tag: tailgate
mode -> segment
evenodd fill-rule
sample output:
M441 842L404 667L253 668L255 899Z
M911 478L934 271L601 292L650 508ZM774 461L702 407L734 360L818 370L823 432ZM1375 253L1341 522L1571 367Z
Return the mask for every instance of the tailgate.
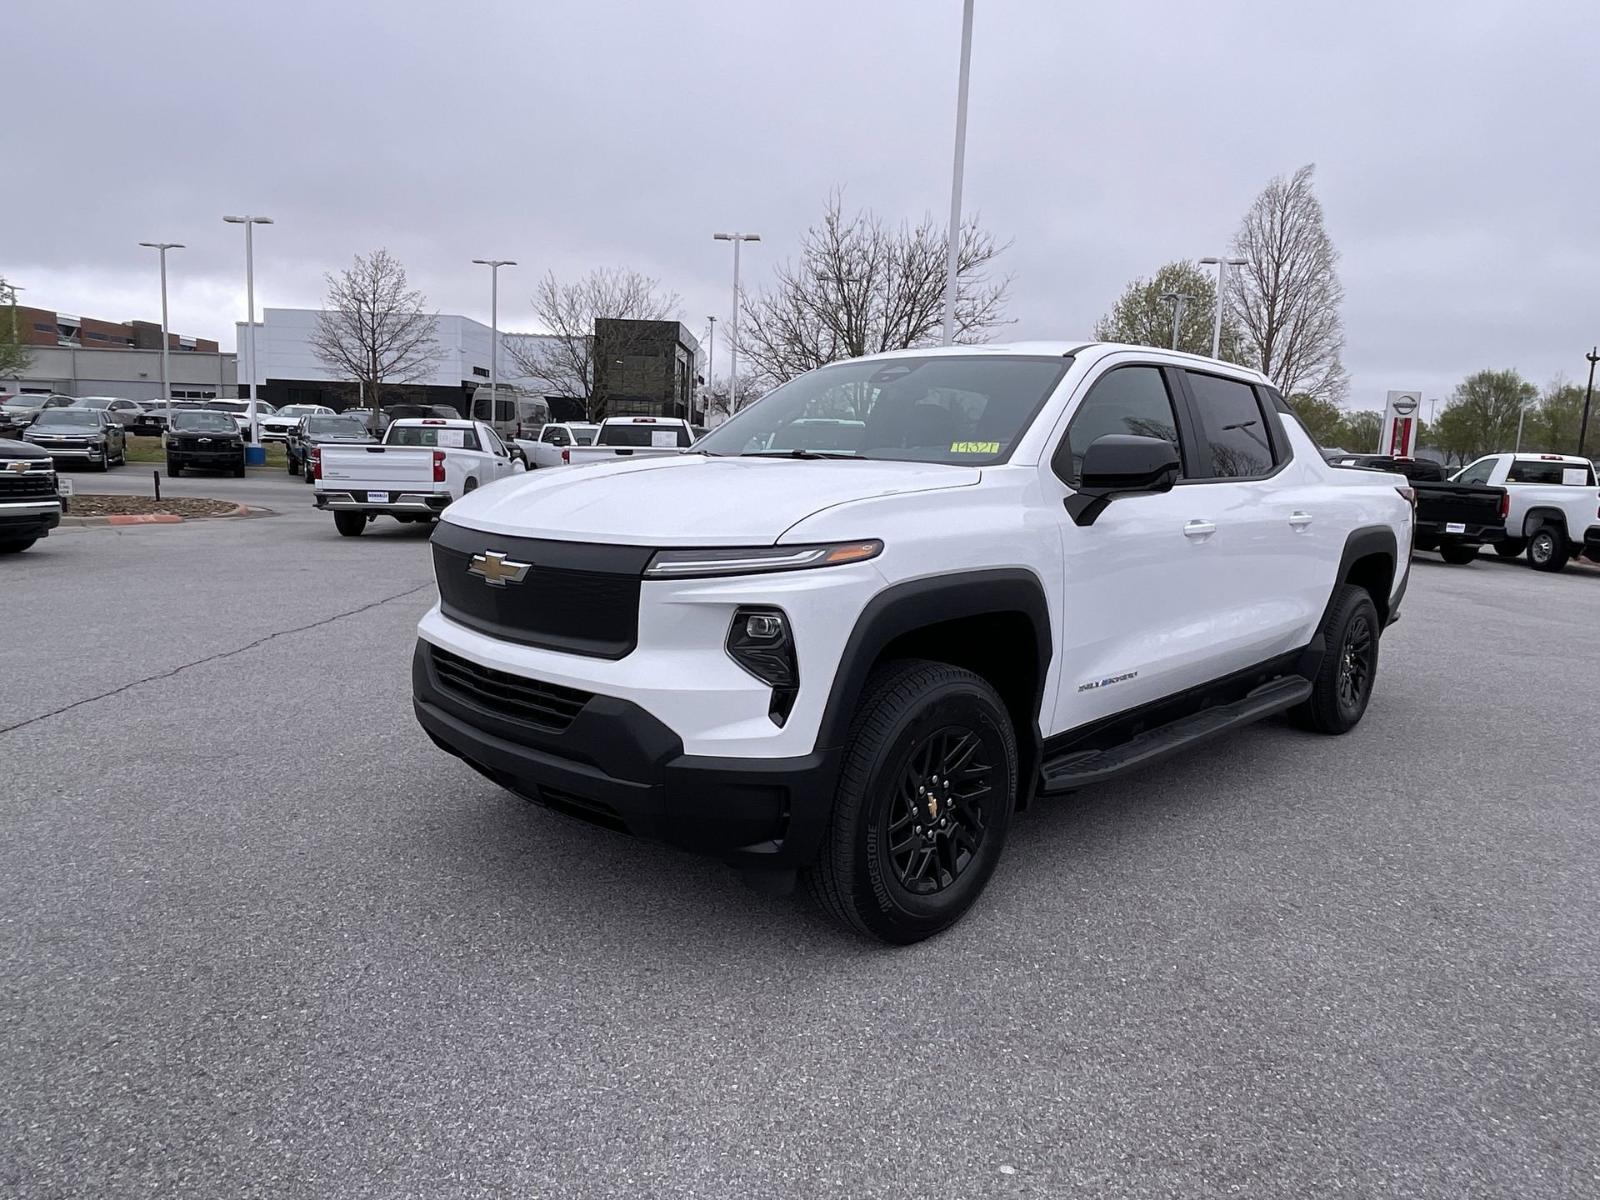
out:
M357 488L393 489L426 485L428 491L433 489L433 450L422 447L375 446L339 447L325 446L321 447L322 481L324 486L336 484Z
M1418 481L1412 485L1417 493L1417 520L1424 523L1459 524L1470 526L1496 525L1501 524L1505 489L1481 485Z

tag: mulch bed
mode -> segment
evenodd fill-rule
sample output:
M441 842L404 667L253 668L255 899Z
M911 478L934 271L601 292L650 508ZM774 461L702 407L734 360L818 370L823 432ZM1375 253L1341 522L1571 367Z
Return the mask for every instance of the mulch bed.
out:
M238 507L234 502L202 498L170 497L159 500L150 497L80 494L73 495L68 504L67 515L77 517L122 515L171 514L184 517L204 517L232 515Z

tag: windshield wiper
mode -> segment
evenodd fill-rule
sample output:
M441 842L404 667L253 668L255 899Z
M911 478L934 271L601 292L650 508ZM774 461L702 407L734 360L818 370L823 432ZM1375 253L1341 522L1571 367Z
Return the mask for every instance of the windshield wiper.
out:
M743 457L782 457L798 459L857 459L863 456L844 452L838 452L818 451L800 448L760 452L751 452L739 455Z

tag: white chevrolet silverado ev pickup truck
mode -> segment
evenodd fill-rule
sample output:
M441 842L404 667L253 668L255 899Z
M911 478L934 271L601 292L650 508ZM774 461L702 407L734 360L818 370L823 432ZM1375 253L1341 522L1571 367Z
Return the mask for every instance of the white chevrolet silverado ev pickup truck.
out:
M1494 544L1499 556L1513 558L1525 551L1532 568L1559 573L1572 557L1583 555L1600 562L1600 492L1593 464L1586 458L1553 454L1503 453L1482 457L1455 474L1453 481L1503 487L1508 495L1505 517L1506 538Z
M743 870L757 887L784 888L801 872L825 908L850 927L891 942L913 942L949 926L975 901L999 861L1015 809L1147 766L1203 739L1280 712L1329 735L1359 723L1374 688L1380 637L1405 593L1413 524L1412 491L1401 476L1332 468L1262 375L1210 359L1125 345L1063 343L905 351L829 365L787 382L679 455L529 476L452 504L431 536L440 602L422 618L413 665L414 713L435 744L521 796L604 826L710 853ZM817 420L822 450L789 428ZM848 446L831 417L854 423Z

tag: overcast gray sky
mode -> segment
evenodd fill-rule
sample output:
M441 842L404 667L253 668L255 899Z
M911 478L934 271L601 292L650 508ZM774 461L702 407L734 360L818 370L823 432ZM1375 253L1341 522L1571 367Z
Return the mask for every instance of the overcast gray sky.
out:
M82 315L159 318L154 256L139 240L185 241L172 260L173 329L229 342L243 311L243 236L223 212L262 212L278 222L257 235L257 305L316 306L324 272L382 244L402 259L436 308L488 319L488 279L472 257L517 258L502 278L502 326L532 329L527 294L545 269L567 277L600 264L639 267L684 297L683 319L697 331L729 311L730 251L713 230L757 230L765 240L745 253L746 288L757 288L838 185L849 204L908 219L947 208L961 0L537 0L467 3L171 3L17 6L4 17L7 124L0 161L0 272L26 288L23 301ZM1270 177L1313 161L1330 231L1340 252L1352 404L1377 407L1387 388L1420 387L1432 398L1476 368L1514 366L1539 383L1585 370L1583 354L1600 335L1599 151L1592 134L1597 82L1591 6L1574 0L1341 3L1222 0L1082 4L1061 0L977 0L966 182L967 207L1013 244L1003 263L1015 276L1009 337L1083 336L1131 277L1223 249L1252 197Z

